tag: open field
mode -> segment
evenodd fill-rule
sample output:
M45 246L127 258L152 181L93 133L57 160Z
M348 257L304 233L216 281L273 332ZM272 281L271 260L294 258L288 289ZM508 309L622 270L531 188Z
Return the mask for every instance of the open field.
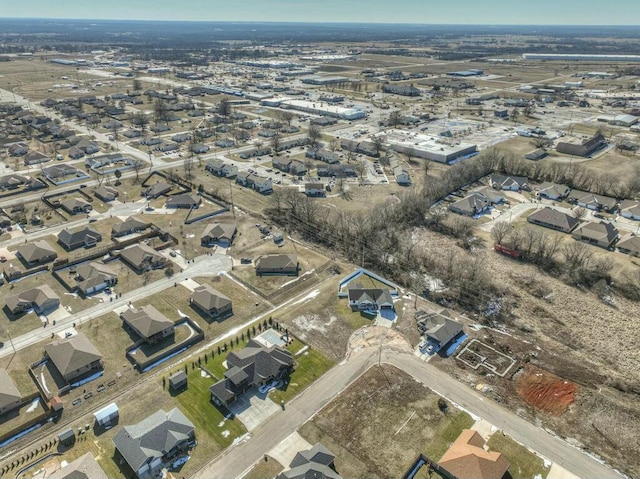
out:
M426 386L416 382L409 376L393 367L383 366L383 368L373 367L299 430L300 434L311 444L321 442L336 455L336 470L344 477L401 477L417 455L449 425L452 431L451 437L456 438L460 431L474 422L464 413L451 411L445 415L438 409L437 402L438 396L431 392ZM467 420L456 419L461 413Z

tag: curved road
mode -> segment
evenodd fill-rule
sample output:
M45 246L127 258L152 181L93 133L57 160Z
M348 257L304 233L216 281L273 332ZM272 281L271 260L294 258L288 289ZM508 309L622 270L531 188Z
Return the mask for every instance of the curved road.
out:
M296 430L369 368L374 367L379 360L402 370L438 393L491 423L519 442L526 445L544 457L583 478L596 477L603 479L621 479L621 475L559 438L536 426L430 365L424 362L405 349L388 346L380 350L377 346L363 349L329 371L300 395L288 404L285 411L276 413L251 433L246 440L230 448L191 477L199 479L226 479L240 477L269 451Z

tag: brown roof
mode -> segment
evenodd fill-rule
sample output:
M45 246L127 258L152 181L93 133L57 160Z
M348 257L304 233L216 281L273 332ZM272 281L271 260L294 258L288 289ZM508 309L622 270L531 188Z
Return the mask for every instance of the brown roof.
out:
M50 300L57 300L59 304L59 297L50 286L46 284L42 284L42 285L16 294L7 296L5 300L7 307L13 312L20 304L29 303L36 308L40 308L45 305Z
M18 400L20 400L22 396L16 387L13 381L9 375L4 369L0 369L0 409L13 404Z
M259 257L256 263L256 269L272 269L295 268L297 265L297 260L296 255L292 254L270 254Z
M108 477L97 462L92 454L89 452L65 466L59 469L49 476L49 479L108 479Z
M236 225L233 223L219 223L207 225L202 234L201 238L209 237L217 239L231 240L236 232Z
M485 443L481 436L476 431L470 430L464 430L439 461L439 465L455 476L459 479L501 479L507 471L510 466L509 461L501 454L497 452L491 452L483 450Z
M71 338L56 341L46 346L45 351L60 373L64 376L93 362L102 358L101 354L83 333L79 333Z
M124 321L146 338L148 338L169 328L174 327L175 323L161 313L151 305L146 305L139 309L131 308L124 311L121 315Z
M126 248L121 251L121 258L138 268L141 268L146 261L155 262L159 260L164 260L164 257L154 249L144 243L140 243Z
M45 258L52 256L57 256L56 252L45 240L40 240L27 243L18 249L18 252L28 263L40 261Z
M201 308L208 311L214 308L218 310L230 304L231 300L223 294L207 284L205 284L195 289L191 296L192 301Z

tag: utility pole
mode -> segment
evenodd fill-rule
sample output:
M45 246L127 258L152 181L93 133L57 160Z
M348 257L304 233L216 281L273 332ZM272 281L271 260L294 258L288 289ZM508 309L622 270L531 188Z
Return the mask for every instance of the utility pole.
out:
M232 188L233 182L231 181L229 182L230 190L230 196L231 208L233 216L234 220L235 218L235 209L233 201L233 195Z

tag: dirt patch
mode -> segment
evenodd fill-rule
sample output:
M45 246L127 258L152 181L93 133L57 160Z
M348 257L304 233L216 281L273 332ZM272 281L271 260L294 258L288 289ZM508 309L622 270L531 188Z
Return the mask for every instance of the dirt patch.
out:
M551 373L528 363L516 376L516 389L519 396L528 404L539 410L555 416L559 416L563 414L571 404L575 403L578 386L574 383L565 380Z

